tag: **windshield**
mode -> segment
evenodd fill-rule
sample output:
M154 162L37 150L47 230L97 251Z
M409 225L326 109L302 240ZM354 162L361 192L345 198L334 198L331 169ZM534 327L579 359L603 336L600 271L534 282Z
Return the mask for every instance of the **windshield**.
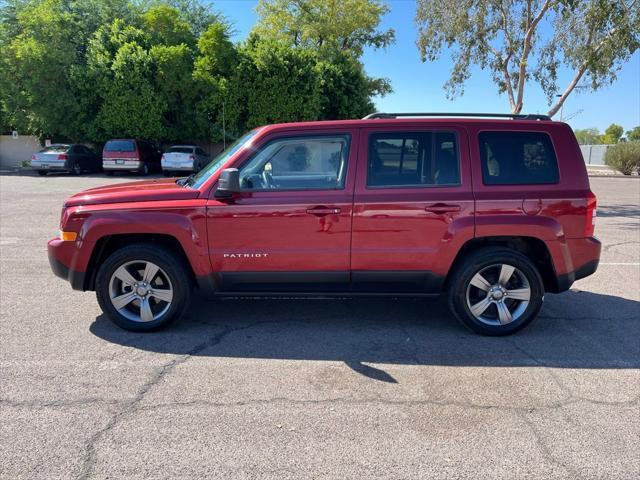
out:
M185 147L181 147L175 146L177 147L172 147L167 150L166 153L185 153L190 154L194 153L194 147L190 147L186 146Z
M135 152L135 143L130 140L112 140L107 142L104 148L104 151L109 152Z
M251 141L251 140L259 131L259 129L254 129L238 139L229 147L217 156L205 167L196 174L189 178L185 185L194 188L199 188L209 178L219 170L229 159L233 155Z

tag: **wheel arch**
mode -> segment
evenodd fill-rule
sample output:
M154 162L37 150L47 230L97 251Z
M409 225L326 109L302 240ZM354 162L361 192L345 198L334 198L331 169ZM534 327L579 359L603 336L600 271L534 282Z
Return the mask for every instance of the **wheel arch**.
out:
M149 233L126 233L120 234L106 235L98 239L92 252L87 268L84 281L84 290L95 290L96 275L100 266L109 255L122 248L130 245L139 244L151 244L167 248L173 253L177 255L187 268L190 278L194 286L196 285L196 276L188 257L181 243L176 237L169 234Z
M538 270L543 281L545 291L554 293L560 290L558 279L551 254L547 246L544 241L534 237L522 236L489 236L485 237L476 237L467 241L459 250L449 271L445 279L444 286L444 291L448 290L449 284L453 274L463 261L468 256L481 249L489 247L499 247L508 248L523 254L535 265Z

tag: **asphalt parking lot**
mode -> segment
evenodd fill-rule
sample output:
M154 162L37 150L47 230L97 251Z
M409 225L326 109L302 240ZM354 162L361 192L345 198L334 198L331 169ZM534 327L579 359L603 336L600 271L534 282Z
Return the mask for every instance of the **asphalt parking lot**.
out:
M472 335L451 318L442 302L407 299L312 300L308 299L196 301L182 322L164 332L136 334L119 330L103 317L92 292L78 293L51 274L46 256L46 241L57 233L62 200L80 189L133 178L0 175L0 477L5 479L104 478L306 478L635 479L640 475L640 182L635 178L591 178L599 203L596 233L605 245L597 274L576 283L570 292L547 296L540 318L520 334L502 339Z

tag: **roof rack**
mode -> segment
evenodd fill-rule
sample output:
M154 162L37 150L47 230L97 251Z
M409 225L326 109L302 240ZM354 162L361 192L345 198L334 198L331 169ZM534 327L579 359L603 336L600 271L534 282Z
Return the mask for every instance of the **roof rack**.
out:
M438 112L416 113L389 113L378 112L367 115L362 119L392 119L402 117L477 117L500 118L507 118L523 120L535 120L548 121L552 119L548 115L534 114L511 114L489 113L470 113Z

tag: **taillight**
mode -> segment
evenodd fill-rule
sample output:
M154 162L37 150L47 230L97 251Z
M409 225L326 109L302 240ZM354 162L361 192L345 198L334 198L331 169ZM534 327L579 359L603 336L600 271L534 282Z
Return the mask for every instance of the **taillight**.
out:
M592 237L594 234L596 218L596 213L597 199L595 195L590 191L587 199L587 203L584 233L585 237Z
M164 161L166 159L164 153L161 157L161 160Z
M194 161L195 159L196 158L192 155L190 155L189 158L190 161Z
M68 159L68 155L64 153L60 154L59 154L57 158L59 160L66 160Z
M31 159L32 161L36 160L36 155L34 155L36 154L32 155Z

